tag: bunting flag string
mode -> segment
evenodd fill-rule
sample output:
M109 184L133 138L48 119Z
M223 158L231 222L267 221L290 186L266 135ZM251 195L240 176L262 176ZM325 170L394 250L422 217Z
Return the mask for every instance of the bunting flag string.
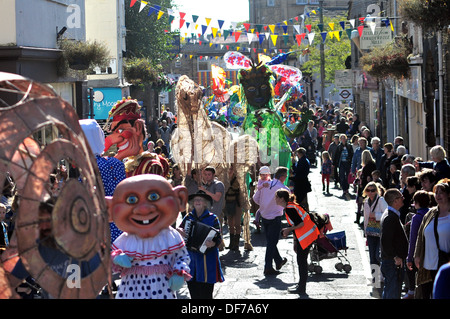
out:
M263 45L264 41L270 41L275 48L281 37L286 46L291 40L299 46L300 46L305 39L312 46L315 37L315 33L312 28L314 24L309 24L303 25L299 23L301 18L304 24L306 18L310 18L312 14L317 15L320 9L310 11L295 17L278 23L265 25L265 24L242 23L244 29L237 29L237 22L230 22L231 28L224 28L225 20L213 20L217 23L212 23L213 19L208 17L201 19L199 15L185 12L178 12L171 8L163 8L159 5L152 4L148 1L138 0L130 0L130 7L132 7L139 1L139 12L142 12L148 6L148 17L155 15L158 20L167 13L169 22L173 29L179 32L182 40L191 43L195 43L209 45L210 47L214 44L218 47L218 43L213 43L212 39L221 38L225 43L230 35L234 37L235 45L241 38L241 42L247 42L250 47L253 41ZM322 38L322 43L325 43L327 39L335 39L340 42L344 33L350 41L354 37L352 31L357 30L357 34L362 37L365 25L374 34L377 28L383 24L394 32L393 24L391 20L398 17L361 17L357 19L351 19L339 22L342 31L335 30L335 22L329 22L327 28L321 23L315 24ZM179 24L173 25L175 20L179 20ZM287 30L292 27L292 34ZM354 25L357 20L360 25ZM223 49L223 43L219 45ZM378 18L381 22L376 22ZM249 50L252 48L242 48ZM274 48L275 52L279 49ZM349 28L345 27L350 24Z

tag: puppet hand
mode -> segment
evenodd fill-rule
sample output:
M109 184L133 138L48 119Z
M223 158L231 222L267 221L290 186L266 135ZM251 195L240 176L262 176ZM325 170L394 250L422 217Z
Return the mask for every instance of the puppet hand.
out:
M133 259L132 257L128 256L124 253L120 253L122 254L116 256L113 260L114 264L118 265L125 268L130 268L131 266L131 262Z
M168 281L171 290L174 291L180 290L184 283L184 277L174 274L171 278L170 276L169 283Z

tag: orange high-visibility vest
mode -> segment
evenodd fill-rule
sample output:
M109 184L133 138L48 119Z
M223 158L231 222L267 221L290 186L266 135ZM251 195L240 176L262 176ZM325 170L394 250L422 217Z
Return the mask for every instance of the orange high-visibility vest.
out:
M300 206L292 202L288 203L286 208L294 208L301 218L303 222L303 227L298 228L294 231L299 243L303 249L307 248L310 245L317 239L320 233L317 226L311 219L308 213ZM294 226L293 221L289 219L289 216L285 213L286 219L290 226Z

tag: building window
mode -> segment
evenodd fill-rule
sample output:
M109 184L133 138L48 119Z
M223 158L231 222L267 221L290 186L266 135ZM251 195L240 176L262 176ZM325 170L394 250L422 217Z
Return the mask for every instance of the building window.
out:
M296 0L296 4L299 5L303 5L307 4L308 1L306 0Z
M310 0L310 4L319 4L319 1L317 0Z
M272 7L276 6L275 5L275 0L267 0L267 6Z
M198 71L208 71L210 70L210 66L209 62L206 62L198 60Z

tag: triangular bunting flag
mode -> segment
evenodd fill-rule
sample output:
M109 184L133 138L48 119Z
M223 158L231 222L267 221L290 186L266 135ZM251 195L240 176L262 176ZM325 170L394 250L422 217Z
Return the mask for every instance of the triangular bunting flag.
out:
M206 24L208 27L211 21L211 18L205 18Z
M276 44L278 36L277 34L273 34L271 35L270 35L273 45L276 46Z
M311 32L311 29L312 25L308 24L310 25L305 25L306 29L307 27L308 32Z
M213 36L215 38L217 34L218 28L213 27L211 28Z
M204 35L208 27L209 26L202 25L202 35Z
M164 13L164 11L159 11L158 14L157 19L159 20L162 16Z
M342 29L345 30L345 21L340 21L339 23Z
M325 42L327 34L327 32L322 32L320 33L322 37L322 41Z
M263 26L263 25L258 24L254 26L256 27L256 28L259 33L261 33Z
M299 34L295 35L295 36L297 43L298 46L302 46L301 45L302 38L300 34Z
M184 19L180 19L180 28L179 26L180 30L183 26L185 22L185 20Z
M287 34L283 34L283 40L285 45L287 45L289 41L289 35Z
M275 29L275 25L269 25L269 29L270 29L272 34L274 34Z
M247 32L249 31L250 24L248 23L243 23L244 26Z
M371 28L372 34L375 34L376 24L376 22L372 21L370 22L369 23L369 27Z
M334 31L334 36L338 39L336 40L340 41L340 34L341 36L340 31Z
M133 7L137 0L131 0L130 7Z
M261 45L263 42L265 38L265 35L263 34L259 34L259 44Z
M355 19L350 19L349 22L352 27L353 29L355 25Z
M364 29L364 25L360 26L359 25L357 29L358 29L359 36L362 37L363 29Z
M231 22L231 23L233 30L235 30L237 25L237 23L235 22Z
M308 36L308 40L310 45L312 45L313 39L314 41L315 33L309 33Z
M293 25L294 28L298 35L300 32L300 25Z
M196 23L199 17L198 15L192 15L192 20L195 24Z
M390 21L390 23L391 31L394 32L394 27L392 21Z
M230 31L229 30L225 30L223 31L224 35L224 40L226 40L230 33Z
M282 26L284 33L287 33L288 26L287 25L283 25L285 26Z
M141 12L145 7L148 3L144 1L141 1L140 6L139 12Z
M187 13L179 12L180 18L180 19L184 19L184 18L186 14Z
M235 42L238 42L238 40L242 32L240 31L235 31L234 34L235 38Z
M218 23L219 29L222 29L223 23L224 25L224 20L218 20Z
M317 24L317 25L320 31L323 32L324 25L320 23Z
M332 22L328 23L329 26L332 31L334 30L334 25L336 25Z
M349 39L351 39L351 37L352 29L349 28L345 30Z

